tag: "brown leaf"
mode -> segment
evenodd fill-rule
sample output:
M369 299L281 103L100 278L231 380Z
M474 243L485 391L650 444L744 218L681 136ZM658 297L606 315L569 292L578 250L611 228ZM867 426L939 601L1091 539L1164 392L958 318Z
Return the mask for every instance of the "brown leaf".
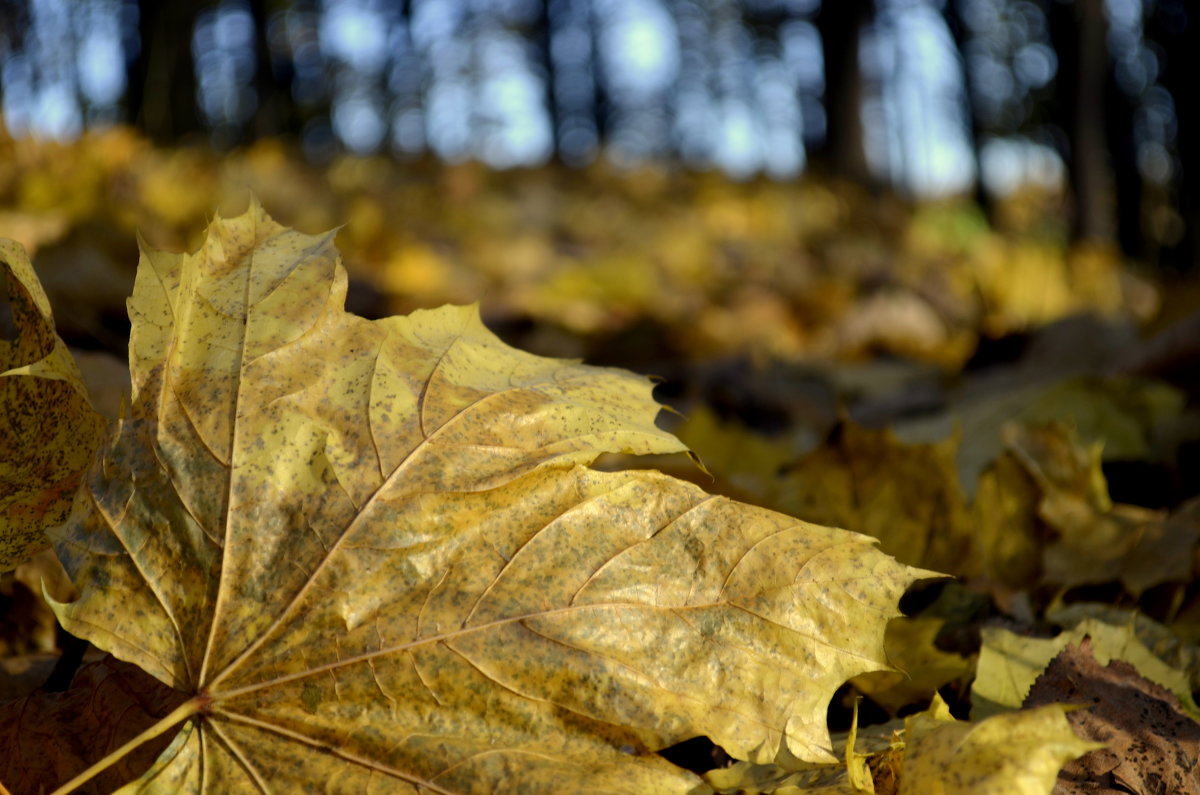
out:
M40 692L0 706L0 780L15 795L37 795L56 782L65 782L154 723L186 698L131 664L107 657L81 666L67 692L55 693ZM109 793L146 770L167 744L170 737L162 737L143 745L76 793Z
M1110 624L1097 617L1085 617L1072 628L1053 638L1038 638L1019 635L998 627L985 627L982 631L983 642L971 691L972 717L976 718L1016 708L1023 702L1036 679L1059 653L1071 643L1078 643L1085 636L1091 636L1094 654L1103 662L1119 659L1131 664L1144 676L1173 692L1189 711L1195 710L1187 674L1168 663L1159 655L1167 649L1151 638L1146 638L1157 648L1153 651L1140 638L1131 614L1123 623Z
M1069 646L1059 653L1032 686L1023 707L1055 703L1088 705L1088 709L1069 712L1067 718L1080 737L1108 744L1108 749L1094 751L1064 766L1055 792L1064 795L1082 795L1104 789L1152 795L1200 792L1200 725L1185 714L1181 703L1170 691L1140 676L1131 664L1115 659L1103 667L1093 656L1090 637Z

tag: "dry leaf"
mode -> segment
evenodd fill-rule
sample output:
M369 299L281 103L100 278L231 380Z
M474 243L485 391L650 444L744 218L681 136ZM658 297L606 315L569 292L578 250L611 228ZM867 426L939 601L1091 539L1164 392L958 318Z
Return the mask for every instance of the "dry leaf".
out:
M1016 463L1002 456L984 475L975 501L968 506L959 484L955 461L959 443L955 436L934 444L905 444L889 429L875 430L844 421L822 445L797 459L792 442L764 438L737 426L720 424L706 411L693 412L679 433L729 489L732 495L817 522L861 532L880 539L882 550L907 563L942 570L981 584L1031 585L1040 571L1040 548L1036 533L1036 485Z
M906 722L906 745L899 790L900 795L927 795L931 793L971 793L975 795L1050 795L1062 764L1100 746L1077 738L1067 721L1064 707L1056 705L997 715L976 723L955 721L936 696L929 711L910 717Z
M779 795L795 792L855 795L871 785L860 780L858 791L849 770L849 759L859 764L864 761L874 774L875 768L882 768L902 744L897 739L903 727L903 720L895 720L885 724L859 728L833 735L833 751L843 761L839 764L816 764L797 759L781 748L773 762L764 764L737 762L727 767L710 770L703 775L704 781L718 793L732 795L759 793L773 793ZM879 788L876 782L876 793L882 795L890 790Z
M1189 679L1186 673L1171 667L1145 646L1137 636L1133 622L1122 626L1114 626L1091 617L1082 619L1075 627L1052 638L1029 638L998 628L983 628L983 641L971 694L972 718L976 719L1008 709L1016 709L1023 703L1033 683L1055 656L1070 643L1078 644L1085 637L1090 637L1094 653L1103 665L1116 658L1130 663L1141 675L1174 693L1192 714L1198 714L1192 698Z
M104 421L91 407L78 370L65 344L56 334L49 302L22 247L11 240L0 240L0 276L6 276L8 302L17 338L0 340L0 448L5 452L0 464L0 572L10 570L50 544L44 531L66 519L74 493L100 439Z
M1076 602L1069 605L1053 605L1046 609L1046 619L1065 628L1073 628L1086 619L1091 618L1112 626L1129 626L1135 637L1157 657L1171 667L1189 673L1189 681L1192 692L1200 691L1200 647L1182 637L1178 630L1186 630L1186 625L1174 624L1170 627L1153 620L1135 609L1117 607L1096 602Z
M1135 596L1163 582L1186 582L1192 577L1193 563L1187 552L1195 547L1200 538L1197 504L1185 509L1168 521L1161 513L1133 506L1112 504L1101 466L1101 443L1083 447L1069 426L1054 422L1046 425L1009 426L1004 433L1010 454L1018 460L1039 487L1038 516L1056 535L1042 550L1044 581L1065 586L1119 581Z
M58 623L51 609L42 598L43 590L59 598L72 598L72 589L69 579L52 550L45 548L20 565L11 573L0 577L0 607L5 619L0 630L0 658L13 654L25 654L33 652L51 652L58 648Z
M733 423L723 423L713 410L702 404L688 412L686 420L678 430L679 437L721 481L713 485L725 489L729 496L743 497L747 501L773 508L780 498L781 471L795 459L796 453L791 444L750 431L744 427Z
M1075 710L1066 716L1078 736L1107 746L1068 763L1060 773L1057 791L1063 795L1082 795L1104 789L1158 795L1200 791L1200 724L1188 717L1178 699L1169 691L1139 675L1131 664L1115 659L1104 667L1093 657L1090 638L1086 636L1079 643L1066 646L1035 681L1024 703L1025 708L1052 703L1088 705L1089 709Z
M964 566L986 581L995 581L1011 588L1027 588L1039 582L1042 568L1041 555L1045 533L1038 522L1037 505L1040 492L1037 485L1020 464L1010 455L1001 455L980 475L975 495L970 508L976 543L981 551L976 560L964 562Z
M1038 356L1031 352L1025 364L977 379L951 401L949 410L931 417L902 422L895 431L904 442L931 442L959 434L964 441L956 455L960 482L965 494L975 495L980 474L1005 451L1004 429L1011 424L1069 423L1084 443L1102 442L1106 460L1147 458L1153 454L1155 428L1179 414L1186 401L1183 393L1161 381L1124 377L1077 376L1091 358L1108 357L1118 342L1105 338L1105 327L1085 324L1073 333L1099 349L1084 357L1079 351L1080 340L1073 336L1066 342L1051 346L1054 356Z
M900 617L889 622L885 638L885 647L889 661L899 670L868 673L857 677L851 682L857 690L866 695L893 715L903 707L929 699L944 685L955 681L967 682L974 674L974 660L937 648L935 640L945 621L939 618L914 618Z
M661 453L683 448L656 425L650 381L628 373L538 357L508 348L483 327L474 307L452 307L372 322L342 312L346 280L329 235L311 237L280 227L255 204L244 216L213 222L202 250L186 257L145 250L131 304L133 405L106 454L90 472L70 523L56 533L56 549L80 592L79 600L56 605L63 626L191 696L172 720L192 719L141 786L146 791L360 791L381 787L452 791L685 791L700 781L650 752L700 734L742 758L763 762L783 743L798 757L829 760L825 708L836 686L855 674L885 667L882 633L906 585L926 573L901 566L875 549L870 539L718 498L656 472L602 473L585 468L600 452Z
M109 657L84 664L77 672L68 691L54 693L40 692L0 705L0 745L6 752L0 755L0 780L15 795L34 795L48 791L50 785L70 779L96 759L120 747L183 701L185 697L155 680L133 665ZM146 744L78 792L107 794L147 769L166 745L165 738Z
M882 549L907 563L942 570L956 571L971 558L972 537L964 500L955 476L954 461L957 439L952 438L938 444L905 445L889 430L872 430L845 422L834 438L790 467L780 487L779 509L823 523L846 528L880 539Z

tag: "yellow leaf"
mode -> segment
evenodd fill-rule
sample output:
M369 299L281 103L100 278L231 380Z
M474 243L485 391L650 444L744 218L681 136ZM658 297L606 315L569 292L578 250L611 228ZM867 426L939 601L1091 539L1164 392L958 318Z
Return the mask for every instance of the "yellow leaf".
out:
M1037 506L1041 490L1018 461L1011 455L1000 455L979 477L977 490L970 509L979 554L966 563L965 569L985 580L997 581L1012 587L1030 587L1039 582L1043 541L1039 533Z
M834 440L812 452L788 469L776 507L796 515L864 533L879 539L882 549L906 563L957 572L970 558L975 539L955 473L954 458L958 443L954 437L935 444L908 445L899 441L890 429L874 430L846 423Z
M966 579L988 584L997 581L1020 585L1032 582L1039 571L1040 553L1034 533L1036 493L1023 469L1007 458L1001 458L985 473L976 499L968 506L960 486L955 462L960 443L955 435L936 443L904 443L889 429L875 430L844 421L824 443L797 459L796 452L804 440L768 439L731 424L721 424L712 413L703 409L691 412L679 434L720 479L729 494L817 522L861 532L880 539L882 550L906 563L946 571Z
M928 712L912 716L906 722L906 745L899 791L900 795L949 795L953 793L971 793L975 795L1049 795L1054 788L1059 770L1067 762L1102 746L1079 739L1072 730L1065 716L1066 707L1055 705L994 716L977 723L955 721L936 696Z
M651 381L623 371L534 356L505 346L483 326L474 307L449 307L371 322L343 312L346 278L329 235L311 237L280 227L255 203L245 215L212 223L202 250L186 257L145 250L131 304L133 405L113 447L87 476L87 493L55 545L81 596L55 607L64 626L192 696L174 721L189 718L194 727L144 783L145 791L194 792L405 789L440 792L575 791L683 792L701 782L651 752L692 736L706 735L740 758L765 762L782 743L798 757L831 761L825 709L834 689L850 676L886 666L882 633L906 585L925 573L902 566L876 550L869 539L716 497L657 472L600 473L587 467L601 452L670 453L684 447L656 425Z
M1084 448L1068 425L1053 423L1041 426L1009 426L1004 433L1011 455L1018 460L1042 492L1037 504L1038 516L1058 536L1042 550L1044 580L1068 586L1118 580L1136 596L1153 586L1169 581L1188 582L1194 572L1190 552L1200 541L1200 502L1184 506L1172 517L1140 507L1112 504L1101 466L1101 445L1098 441Z
M0 449L5 452L0 464L0 572L10 570L50 544L45 531L66 519L83 471L88 467L103 430L103 420L91 407L77 367L65 344L56 334L48 299L22 247L13 241L0 239L0 281L6 282L8 301L17 335L13 340L0 339Z
M388 292L403 296L421 296L436 295L447 290L453 277L453 271L433 249L422 244L411 244L399 248L389 260L383 273L382 288Z
M937 649L935 640L945 621L939 618L914 618L900 617L889 622L885 638L885 647L889 661L899 670L867 673L852 680L854 687L893 714L903 707L927 699L948 683L956 681L968 682L975 672L974 660Z
M845 751L845 759L848 783L854 793L868 793L874 795L875 791L873 778L867 764L869 754L863 754L858 752L855 747L858 731L858 705L856 700L853 712L852 722Z
M863 786L874 787L874 779L870 782L861 781L858 790L849 769L851 759L866 768L884 764L903 747L896 740L898 729L903 729L903 721L893 721L887 724L871 726L833 735L833 752L843 760L838 764L820 764L797 759L781 746L774 762L763 764L736 762L728 767L714 769L703 774L704 781L720 795L747 795L751 793L772 793L776 795L799 792L829 795L860 795ZM867 774L868 769L861 769L857 775Z
M26 213L6 210L0 212L0 238L9 238L21 244L32 257L41 246L53 243L61 239L66 233L69 223L68 219L62 214L51 211L36 213Z
M685 444L698 455L705 465L720 477L722 486L736 491L736 496L745 495L745 499L770 507L780 499L779 490L780 472L795 459L796 453L791 444L748 431L745 427L721 421L714 411L702 403L688 412L686 420L678 430L678 435Z

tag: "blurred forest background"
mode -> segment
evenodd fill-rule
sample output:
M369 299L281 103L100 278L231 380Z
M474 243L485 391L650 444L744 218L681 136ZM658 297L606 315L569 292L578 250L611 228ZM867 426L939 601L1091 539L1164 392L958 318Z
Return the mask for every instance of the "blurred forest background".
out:
M1200 236L1200 162L1194 78L1200 71L1200 19L1184 0L719 0L177 0L3 0L0 4L0 78L4 122L12 135L72 139L86 129L127 121L159 144L206 139L221 151L270 135L297 140L309 161L323 163L342 151L482 162L493 167L533 166L555 161L578 167L602 158L618 164L668 163L745 179L761 174L784 181L806 170L922 198L968 193L991 216L996 201L1030 184L1066 191L1066 222L1074 239L1118 246L1124 256L1180 270L1196 263Z
M917 442L943 438L973 410L995 431L1030 402L1026 390L1085 376L1167 379L1190 395L1200 393L1199 164L1195 98L1200 14L1179 0L615 0L0 0L0 233L26 245L52 298L60 332L73 346L124 356L137 236L162 249L194 249L212 212L240 213L253 193L277 220L309 233L334 228L352 278L350 309L371 317L453 302L482 301L485 319L508 341L536 352L628 367L665 377L664 397L680 406L709 405L727 420L790 439L790 451L808 452L846 418ZM1167 507L1200 490L1189 474L1200 465L1200 432L1178 430L1158 455L1169 476L1150 468L1127 491L1140 504ZM1084 419L1083 441L1107 441L1106 462L1150 455L1145 445L1125 449ZM1047 417L1096 417L1109 387L1092 385L1085 405L1057 406ZM1009 402L987 410L967 404L1002 392ZM1000 442L966 438L986 461Z
M775 437L780 449L730 462L732 479L761 464L765 480L738 495L773 505L779 462L839 443L841 422L895 431L901 443L962 442L955 474L969 496L979 471L1003 449L1002 425L1013 419L1068 420L1083 444L1104 443L1103 463L1119 498L1159 510L1200 492L1200 288L1197 283L1200 207L1196 83L1200 14L1179 0L373 0L0 0L0 233L27 246L51 297L61 335L73 346L124 356L137 235L157 248L194 249L212 212L240 213L253 193L277 220L309 233L334 228L352 278L350 310L372 316L480 300L488 323L509 342L541 354L576 357L663 376L662 397L695 414L679 432L711 462L736 447L710 419ZM788 506L847 527L857 522L816 507Z

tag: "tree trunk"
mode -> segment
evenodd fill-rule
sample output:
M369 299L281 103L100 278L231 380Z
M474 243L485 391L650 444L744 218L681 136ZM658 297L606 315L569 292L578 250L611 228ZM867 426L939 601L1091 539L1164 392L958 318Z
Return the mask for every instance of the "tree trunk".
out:
M299 119L292 96L291 89L294 67L290 59L277 57L271 50L269 25L270 16L276 4L265 0L249 0L249 7L255 28L255 67L254 85L257 103L252 129L247 131L255 138L271 136L288 135L298 136L300 129Z
M561 155L561 136L562 114L558 106L556 91L556 69L552 52L555 24L555 10L551 6L561 6L556 0L540 0L539 10L529 34L529 38L537 55L537 66L542 70L543 86L543 100L550 125L552 140L552 155L557 158Z
M167 2L141 0L138 4L140 50L128 71L127 117L132 124L139 127L156 143L171 143L185 136L203 132L204 128L197 103L197 84L191 48L192 35L198 13L210 3L205 0L174 0Z
M966 24L962 16L962 7L966 0L948 0L945 9L945 20L954 40L963 81L964 114L975 170L975 176L973 193L976 202L990 221L994 216L994 205L984 183L982 169L981 146L984 136L984 132L980 123L970 67L967 58L968 33Z
M1060 60L1055 92L1056 111L1066 136L1065 160L1068 168L1072 203L1071 216L1073 238L1078 241L1115 242L1114 180L1108 157L1104 105L1106 78L1110 71L1110 61L1106 48L1106 22L1102 0L1076 0L1072 4L1051 3L1048 15L1052 43Z
M24 50L24 43L25 33L30 24L30 8L27 3L20 0L12 0L14 2L0 3L0 45L4 46L8 52L18 52Z
M1117 239L1123 253L1130 258L1140 259L1146 254L1142 229L1143 201L1143 184L1137 160L1137 142L1134 130L1136 103L1119 85L1111 68L1107 74L1105 111L1107 140L1114 178Z
M613 110L608 90L607 69L601 54L601 46L604 22L601 18L601 11L597 7L596 0L585 0L588 7L588 28L591 39L591 59L593 83L593 96L592 109L594 126L598 142L602 145L608 142Z
M859 42L862 29L871 19L874 12L874 0L824 0L815 20L822 42L824 56L826 131L824 141L812 155L831 175L866 184L872 180L865 152L862 117L863 83L859 57Z
M1182 233L1174 240L1166 241L1161 253L1161 263L1176 270L1194 270L1200 267L1200 109L1197 102L1196 75L1200 74L1200 15L1188 13L1190 4L1180 0L1157 3L1148 28L1149 37L1160 44L1165 57L1160 80L1173 99L1176 124L1178 171L1174 184L1176 204L1183 221Z

